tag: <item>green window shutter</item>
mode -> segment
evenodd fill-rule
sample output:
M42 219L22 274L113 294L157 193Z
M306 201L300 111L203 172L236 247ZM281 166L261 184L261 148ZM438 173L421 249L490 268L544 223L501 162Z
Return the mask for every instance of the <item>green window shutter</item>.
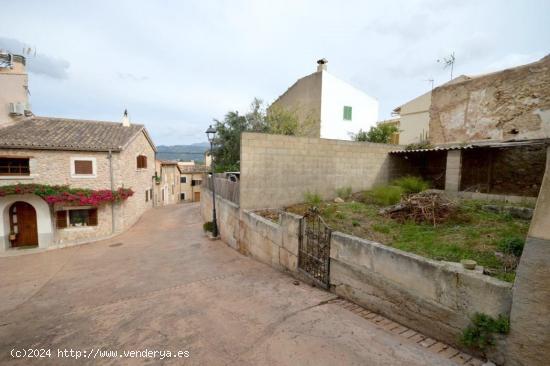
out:
M343 115L343 119L346 120L352 120L352 107L350 106L344 106Z

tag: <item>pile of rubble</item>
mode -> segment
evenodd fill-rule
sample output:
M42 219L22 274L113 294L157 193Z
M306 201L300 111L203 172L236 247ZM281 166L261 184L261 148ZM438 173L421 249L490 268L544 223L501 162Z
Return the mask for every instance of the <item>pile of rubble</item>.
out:
M418 223L423 222L427 222L436 225L445 221L456 211L456 203L452 201L442 194L434 191L426 191L418 193L404 196L399 203L392 206L381 209L379 213L390 217L399 221L406 221L411 219Z

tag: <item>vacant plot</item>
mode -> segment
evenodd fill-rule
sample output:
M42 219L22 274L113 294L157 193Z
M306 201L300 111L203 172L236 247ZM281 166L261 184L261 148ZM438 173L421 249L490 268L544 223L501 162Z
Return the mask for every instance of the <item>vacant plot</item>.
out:
M458 262L463 259L472 259L485 268L485 273L512 283L515 276L515 270L529 226L530 221L513 217L508 213L487 211L484 207L489 203L485 201L461 200L455 201L456 211L443 222L437 224L407 220L397 220L378 212L387 206L387 202L382 203L378 200L372 199L372 191L354 194L342 202L315 202L327 224L337 231L374 241L406 251L434 259L447 261ZM284 208L288 211L302 215L312 204L311 202ZM498 207L499 203L490 203Z

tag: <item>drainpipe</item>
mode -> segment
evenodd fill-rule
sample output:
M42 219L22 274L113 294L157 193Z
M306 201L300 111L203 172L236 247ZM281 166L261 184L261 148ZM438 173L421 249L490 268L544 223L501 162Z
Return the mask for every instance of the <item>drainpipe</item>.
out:
M114 177L112 159L112 153L111 149L109 149L108 156L109 161L110 181L111 191L115 190L114 189ZM115 202L111 202L112 226L112 232L114 235L115 231L115 216L114 212L115 212L114 208Z

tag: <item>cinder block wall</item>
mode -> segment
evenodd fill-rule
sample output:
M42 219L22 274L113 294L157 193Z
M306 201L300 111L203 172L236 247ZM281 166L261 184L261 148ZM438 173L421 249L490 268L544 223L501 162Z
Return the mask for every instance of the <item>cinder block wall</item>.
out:
M303 202L305 192L315 192L327 199L335 197L337 188L350 186L354 191L367 190L378 184L386 183L389 179L390 167L389 151L397 149L395 145L380 144L301 137L252 133L243 133L241 143L240 207L244 209L273 208Z

